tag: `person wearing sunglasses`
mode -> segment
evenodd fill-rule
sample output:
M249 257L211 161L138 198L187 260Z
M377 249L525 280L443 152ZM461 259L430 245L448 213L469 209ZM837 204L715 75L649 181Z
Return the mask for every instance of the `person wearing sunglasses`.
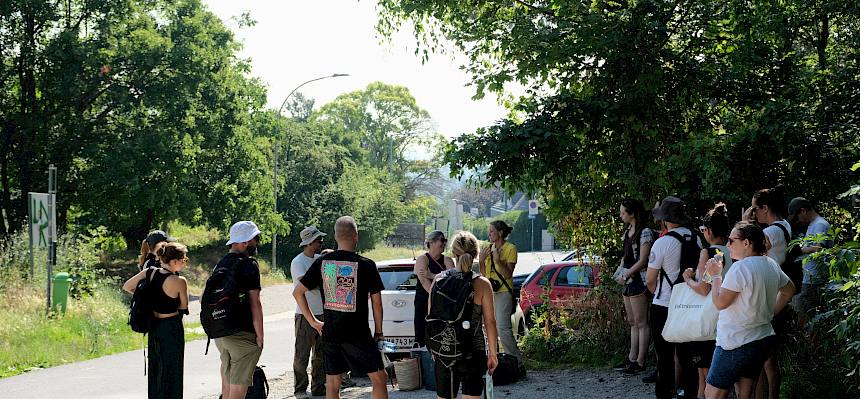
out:
M425 319L428 312L429 294L431 290L433 281L437 274L441 273L446 270L454 268L453 260L443 254L446 247L447 240L443 232L438 230L434 230L428 234L425 240L426 253L416 259L414 267L414 272L418 278L414 302L414 318L415 342L421 347L426 346L426 342Z
M793 234L791 224L784 218L788 213L788 208L785 199L783 187L779 185L772 188L758 190L753 196L750 207L747 212L748 219L759 223L763 228L769 244L766 255L774 260L782 269L790 275L795 275L793 262L786 262L788 251L788 245ZM764 370L767 379L761 379L760 390L765 390L765 381L769 399L778 399L781 378L778 361L775 356L765 361ZM788 312L782 313L777 311L773 323L778 337L783 336L789 328L791 316Z
M731 226L729 220L727 206L723 203L719 203L705 215L699 230L709 245L700 252L699 262L696 270L689 268L684 271L683 276L686 284L703 297L709 295L712 287L712 279L705 272L705 266L708 260L715 257L722 259L723 269L721 277L731 268L733 263L730 252L726 246ZM697 398L705 398L706 378L709 370L716 344L714 340L698 341L686 343L697 367L699 375Z
M720 312L717 325L716 346L707 378L705 396L710 399L726 399L733 386L739 399L753 398L755 385L766 359L771 358L775 343L775 334L771 321L774 315L786 307L795 291L793 283L774 260L767 256L766 236L762 228L754 223L745 221L736 224L727 239L731 258L738 259L723 277L723 265L712 258L707 261L705 269L713 278L711 293L713 303Z
M146 300L150 303L153 311L149 333L147 334L148 360L148 398L182 398L183 393L184 339L184 329L181 318L188 313L188 296L186 279L177 274L187 265L188 258L186 246L176 242L168 242L159 247L156 254L161 266L144 269L123 284L123 290L133 294L142 279L149 278Z

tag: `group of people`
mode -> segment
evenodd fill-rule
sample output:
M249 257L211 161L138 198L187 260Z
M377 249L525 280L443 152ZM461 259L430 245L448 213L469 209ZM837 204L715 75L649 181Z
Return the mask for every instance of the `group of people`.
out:
M335 224L336 251L322 250L325 234L313 226L305 228L300 234L303 251L293 259L290 269L296 285L294 296L298 304L296 318L295 397L306 397L309 383L312 395L326 394L330 398L337 398L343 375L350 371L367 374L372 384L372 397L387 398L386 376L377 343L383 340L381 292L383 285L374 262L355 253L358 237L355 221L349 217L342 217ZM434 231L427 235L425 242L426 252L415 259L414 272L417 278L414 308L415 345L423 348L427 343L425 320L430 304L430 296L435 282L450 274L471 272L476 258L481 272L473 275L474 297L471 325L474 332L469 359L450 369L437 362L435 380L439 398L450 398L460 390L465 398L479 398L483 390L485 374L497 366L497 343L500 338L504 352L519 357L510 322L512 275L517 259L517 249L505 240L512 229L502 221L495 221L489 228L490 244L481 249L475 236L468 232L459 232L453 238L450 246L453 259L444 255L449 242L442 231ZM370 301L374 323L372 335L368 323L367 297ZM307 365L312 352L311 381L307 375Z
M291 270L296 286L293 294L297 303L295 324L296 346L294 365L296 397L307 397L309 385L311 395L338 398L344 377L350 371L366 374L371 380L373 398L387 398L386 376L377 342L384 340L381 294L383 284L375 262L356 253L358 229L353 217L343 216L336 221L334 231L337 250L323 250L323 240L328 235L311 225L300 232L302 251L292 261ZM427 252L416 259L415 272L417 279L415 309L416 345L423 346L427 343L424 323L434 282L451 273L471 272L476 258L480 266L473 280L474 293L472 319L474 335L469 360L452 369L436 365L436 382L439 398L450 398L461 388L464 398L479 398L483 390L485 374L496 367L499 339L505 353L520 357L511 329L512 275L517 259L517 248L505 240L512 229L502 221L495 221L489 228L490 243L483 248L470 232L457 232L450 247L454 258L443 256L448 240L441 231L432 231L425 241ZM181 318L189 313L187 280L179 274L188 262L188 248L163 232L156 229L142 242L138 273L123 284L124 290L132 294L142 280L148 279L153 321L148 336L148 393L150 398L181 398L183 386L184 332ZM263 348L264 338L259 265L254 258L260 241L261 231L252 221L240 221L231 226L227 243L231 250L214 266L233 268L242 306L240 332L213 339L220 354L222 399L238 399L245 397ZM374 326L373 334L368 324L368 298L371 304ZM310 379L307 374L307 366L312 354Z
M614 277L623 287L622 293L630 338L630 348L627 358L615 368L630 375L644 371L649 342L653 342L656 354L656 371L642 380L655 383L656 398L727 398L733 388L738 398L752 398L757 390L766 390L769 398L778 399L780 378L775 352L779 338L787 329L790 310L785 309L794 296L794 306L802 313L814 312L819 303L819 293L827 279L821 261L801 258L831 244L823 239L807 240L795 250L790 246L794 230L806 229L805 236L820 238L829 230L829 224L804 197L796 197L786 205L781 186L757 191L737 224L732 225L726 205L718 202L703 218L697 229L680 198L670 196L657 203L649 212L640 200L626 199L620 204L619 215L624 225L622 261ZM718 311L715 340L684 342L668 342L662 334L669 315L673 289L677 284L685 284L697 294L710 298ZM652 218L659 227L655 229L648 227Z
M138 273L123 284L123 290L133 294L142 280L148 279L147 297L152 311L152 321L148 334L148 398L182 398L183 392L184 348L184 329L181 318L188 313L188 292L186 279L179 275L188 262L188 248L163 232L156 229L142 242ZM260 299L261 288L259 266L254 258L260 241L261 230L251 221L240 221L231 226L228 241L229 251L214 268L225 267L235 268L235 283L240 294L239 329L234 333L214 340L220 354L221 394L222 399L243 399L252 383L257 363L262 352L264 339L262 305Z

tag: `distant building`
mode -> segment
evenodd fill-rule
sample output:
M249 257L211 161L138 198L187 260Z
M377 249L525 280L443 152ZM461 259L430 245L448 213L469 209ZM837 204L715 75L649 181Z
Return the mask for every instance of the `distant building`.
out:
M490 209L490 217L496 216L505 212L516 210L523 211L528 211L528 205L529 197L526 193L518 192L511 196L505 196L504 201L499 201L492 205Z

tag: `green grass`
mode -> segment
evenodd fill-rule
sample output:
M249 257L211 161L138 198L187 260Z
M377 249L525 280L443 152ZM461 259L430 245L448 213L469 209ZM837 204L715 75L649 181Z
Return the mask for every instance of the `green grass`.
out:
M381 245L373 249L361 253L361 255L375 261L380 261L411 258L421 255L425 250L418 248L393 247Z
M70 299L66 314L45 314L45 299L40 288L19 282L6 288L0 297L0 378L16 375L33 369L44 368L141 348L143 343L143 335L132 331L127 324L128 309L121 293L116 289L106 287L98 288L93 296L79 300ZM186 340L200 339L205 335L190 330L195 326L186 326Z

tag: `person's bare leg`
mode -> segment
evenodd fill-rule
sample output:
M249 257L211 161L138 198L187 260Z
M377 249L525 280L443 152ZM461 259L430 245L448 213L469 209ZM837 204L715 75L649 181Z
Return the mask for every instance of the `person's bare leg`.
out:
M736 394L738 399L752 399L755 393L756 380L751 379L742 377L735 385Z
M639 363L639 365L644 367L649 345L650 335L650 327L648 321L648 297L645 295L641 295L630 298L634 321L635 326L638 331L638 349L635 360Z
M220 369L221 381L221 394L222 398L228 398L229 394L229 385L227 382L224 372L224 368L223 363Z
M222 398L225 399L244 399L247 393L248 389L248 385L239 385L229 384L228 389L229 393Z
M763 399L767 398L768 392L768 386L767 382L768 380L766 372L763 368L757 381L757 385L753 387L753 394L756 399Z
M707 368L698 368L699 377L698 390L697 394L697 398L701 398L705 397L706 379L709 369Z
M633 305L630 297L623 296L623 300L625 311L625 317L630 329L630 347L627 359L628 362L634 361L638 358L639 338L639 330L637 327L635 320Z
M388 395L386 383L386 379L387 377L384 370L380 370L368 374L372 384L372 399L387 399Z
M709 384L705 387L705 399L727 399L730 391L717 388Z
M326 399L338 399L340 398L339 394L340 390L342 376L339 374L334 375L326 375Z
M771 356L765 361L764 366L765 373L767 377L768 391L768 399L779 399L779 394L781 378L777 360L775 356Z

